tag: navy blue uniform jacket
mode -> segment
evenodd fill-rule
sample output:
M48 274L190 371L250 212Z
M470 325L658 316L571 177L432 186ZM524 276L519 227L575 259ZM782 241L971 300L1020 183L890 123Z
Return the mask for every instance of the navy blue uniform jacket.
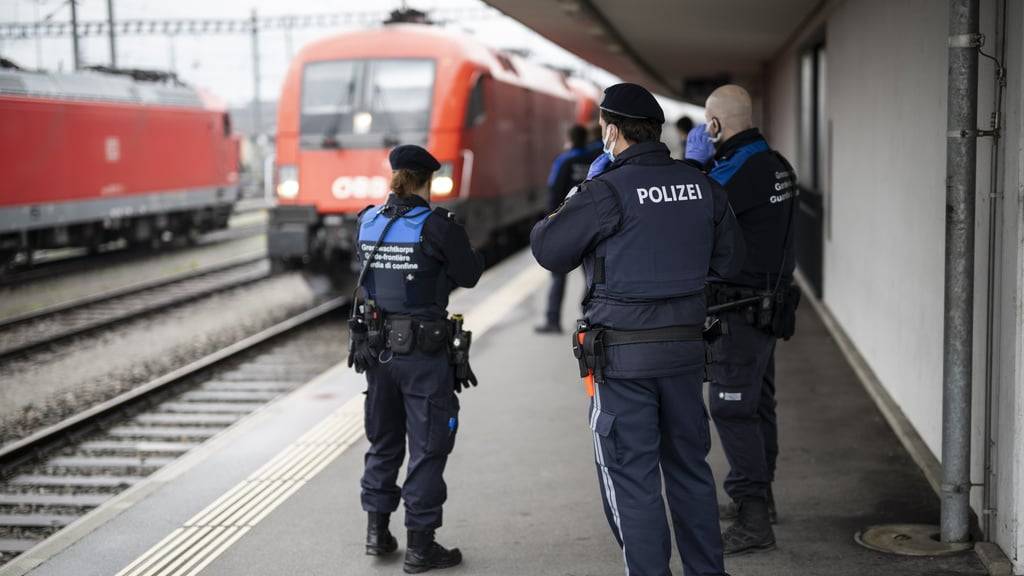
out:
M555 213L535 225L531 233L532 251L539 264L552 272L567 273L579 266L593 253L598 245L618 232L622 213L619 195L599 176L576 187ZM670 326L703 324L706 313L705 296L702 292L681 297L656 300L615 300L605 297L588 299L584 307L584 315L590 323L608 325L602 318L613 317L620 319L613 328L631 330ZM672 342L618 346L609 349L606 375L614 377L656 377L682 373L704 365L703 342L682 343ZM706 231L713 241L708 275L730 276L737 271L744 257L743 239L723 188L710 180L713 200L713 228ZM628 164L658 166L674 163L682 170L697 170L671 157L668 148L659 142L634 144L620 154L604 174ZM676 238L653 238L652 241L672 245ZM686 250L684 243L679 243L679 250Z
M788 285L795 267L795 245L796 225L794 212L799 193L793 168L783 157L770 148L758 129L754 128L739 133L722 144L714 157L705 168L709 176L725 188L747 246L746 257L740 269L734 274L717 278L712 281L763 289L773 289L782 273L781 284Z

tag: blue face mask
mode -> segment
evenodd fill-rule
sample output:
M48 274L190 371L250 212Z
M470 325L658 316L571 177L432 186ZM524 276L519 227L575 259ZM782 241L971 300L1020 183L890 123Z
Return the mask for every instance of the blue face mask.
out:
M607 154L610 160L613 161L615 156L613 151L614 147L614 139L609 144L607 136L602 142L603 146L602 151ZM610 137L610 124L608 132Z

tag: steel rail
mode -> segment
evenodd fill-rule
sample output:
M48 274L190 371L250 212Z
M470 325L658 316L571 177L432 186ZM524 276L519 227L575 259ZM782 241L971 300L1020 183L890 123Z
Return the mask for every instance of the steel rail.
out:
M58 448L72 444L104 423L122 413L147 402L181 383L186 379L286 333L344 307L349 301L348 297L339 296L325 302L168 373L21 439L0 447L0 479L8 477L19 467L35 459L39 459Z
M199 277L207 274L257 262L266 256L243 256L219 263L210 267L185 272L162 278L144 281L74 300L57 304L6 318L0 319L0 329L23 323L61 312L76 308L122 297L143 291Z
M253 237L265 232L265 223L252 224L207 232L201 236L195 244L187 247L164 247L155 250L129 247L107 248L95 253L83 253L61 257L36 263L30 266L17 265L5 270L0 267L0 287L16 286L93 268L97 265L114 265L136 261L157 255L173 254L183 250ZM242 210L238 214L253 210Z
M27 323L44 321L60 314L71 313L89 306L130 298L148 291L166 288L208 276L252 265L266 259L264 255L239 258L233 261L197 271L189 272L162 279L144 282L66 303L56 305L0 321L0 330L10 330ZM0 360L5 360L88 333L119 324L196 300L223 291L268 278L271 274L268 267L267 273L225 282L210 288L169 298L164 301L147 306L137 311L111 315L76 327L60 331L51 336L42 339L32 340L4 349L0 349Z

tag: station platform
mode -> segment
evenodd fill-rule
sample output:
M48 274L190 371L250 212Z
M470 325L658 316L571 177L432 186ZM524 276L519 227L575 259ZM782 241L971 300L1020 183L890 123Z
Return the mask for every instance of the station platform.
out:
M11 562L0 574L157 576L178 575L368 575L401 573L401 553L380 561L362 554L366 515L360 509L359 480L366 443L362 430L362 378L340 364L284 399L270 405L109 502L40 547ZM446 472L449 496L439 542L462 549L465 564L438 574L511 575L622 575L622 558L603 515L587 419L587 402L566 337L536 336L531 327L541 316L548 276L525 250L487 272L477 289L455 293L450 309L464 312L474 332L473 365L481 384L462 394L461 430ZM731 575L979 575L987 573L972 552L943 558L900 558L862 548L854 542L854 533L875 523L937 523L940 505L928 483L884 419L812 307L800 309L798 335L778 348L777 369L781 453L775 492L778 504L777 551L726 559ZM718 482L728 470L716 438L711 458ZM580 275L573 274L567 291L570 298L582 292ZM403 547L402 512L392 519ZM673 572L683 573L674 551Z

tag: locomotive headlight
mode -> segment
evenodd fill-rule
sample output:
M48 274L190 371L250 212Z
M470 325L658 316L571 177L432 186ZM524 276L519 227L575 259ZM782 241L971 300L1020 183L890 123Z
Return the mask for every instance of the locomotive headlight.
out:
M431 184L431 194L442 197L447 197L454 191L453 168L452 164L448 162L443 162L439 170L434 175Z
M353 115L353 133L358 134L367 134L370 132L373 122L373 115L367 112L361 112Z
M297 165L282 165L278 167L276 191L278 197L285 199L295 199L298 195L300 186L299 186Z

